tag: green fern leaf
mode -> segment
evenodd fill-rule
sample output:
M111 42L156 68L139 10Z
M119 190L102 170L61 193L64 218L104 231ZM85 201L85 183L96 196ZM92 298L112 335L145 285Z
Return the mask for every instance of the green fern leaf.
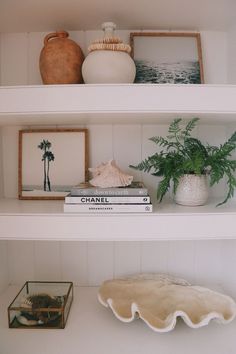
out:
M155 176L164 178L160 182L157 189L157 197L160 202L170 187L170 182L173 182L174 193L175 192L181 176L185 174L192 174L199 175L209 173L210 181L210 186L217 184L222 178L226 178L227 186L228 187L227 194L223 202L217 205L225 204L232 196L236 187L236 178L235 174L236 168L236 160L232 158L232 154L236 149L236 131L231 136L225 143L218 146L212 146L208 144L203 144L199 139L190 136L197 123L200 118L194 118L184 125L181 126L182 118L175 118L169 127L167 137L160 137L160 136L149 138L153 142L159 147L159 151L140 162L137 166L130 165L130 167L141 171L150 173Z
M183 129L183 135L186 137L190 136L190 134L195 127L196 127L197 123L199 120L199 118L195 117L197 118L194 118L187 123L185 129Z
M172 123L170 125L168 131L170 133L176 134L181 131L181 129L179 125L179 123L180 123L182 119L181 118L178 118L174 119Z

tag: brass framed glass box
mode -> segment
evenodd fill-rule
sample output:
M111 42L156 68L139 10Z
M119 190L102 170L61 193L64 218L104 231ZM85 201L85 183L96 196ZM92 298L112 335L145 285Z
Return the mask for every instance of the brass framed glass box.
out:
M8 320L9 328L53 328L60 329L65 328L70 309L73 299L73 282L41 281L27 281L10 304L8 308Z

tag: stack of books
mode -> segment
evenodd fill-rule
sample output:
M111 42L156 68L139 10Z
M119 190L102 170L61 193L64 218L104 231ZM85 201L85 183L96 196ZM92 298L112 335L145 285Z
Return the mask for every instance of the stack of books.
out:
M152 212L152 204L147 189L142 182L132 182L132 184L126 187L116 187L104 188L94 187L86 183L73 187L70 194L65 197L64 212L89 213L125 213Z

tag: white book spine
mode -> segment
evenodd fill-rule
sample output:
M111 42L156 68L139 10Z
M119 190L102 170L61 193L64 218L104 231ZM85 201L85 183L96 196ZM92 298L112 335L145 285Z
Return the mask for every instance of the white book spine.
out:
M118 188L114 187L108 188L97 188L93 187L95 188L83 189L77 188L72 188L71 191L71 195L76 196L96 196L94 195L101 196L115 196L113 195L120 196L147 196L149 191L145 188Z
M152 204L100 204L94 205L96 204L64 204L64 212L79 213L127 213L152 212Z
M150 202L150 197L148 196L143 196L131 197L123 196L119 197L115 196L66 196L65 199L65 203L68 204L149 204Z

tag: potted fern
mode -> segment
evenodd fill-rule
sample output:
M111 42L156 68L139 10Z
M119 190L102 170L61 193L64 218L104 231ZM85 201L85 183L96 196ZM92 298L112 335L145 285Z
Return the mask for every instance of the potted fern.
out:
M200 140L191 136L192 132L200 118L193 118L187 124L182 125L182 118L177 118L169 125L168 136L164 138L160 136L150 138L155 144L161 148L160 152L157 152L142 161L136 166L130 164L130 167L140 171L149 172L153 175L162 177L157 188L157 198L160 203L173 182L173 191L176 203L186 205L201 205L205 204L208 194L208 185L212 186L218 183L222 178L226 178L228 190L224 200L217 205L221 205L225 203L233 196L236 185L236 178L234 173L236 169L236 160L232 159L232 154L236 147L236 130L227 141L219 146L204 145Z

